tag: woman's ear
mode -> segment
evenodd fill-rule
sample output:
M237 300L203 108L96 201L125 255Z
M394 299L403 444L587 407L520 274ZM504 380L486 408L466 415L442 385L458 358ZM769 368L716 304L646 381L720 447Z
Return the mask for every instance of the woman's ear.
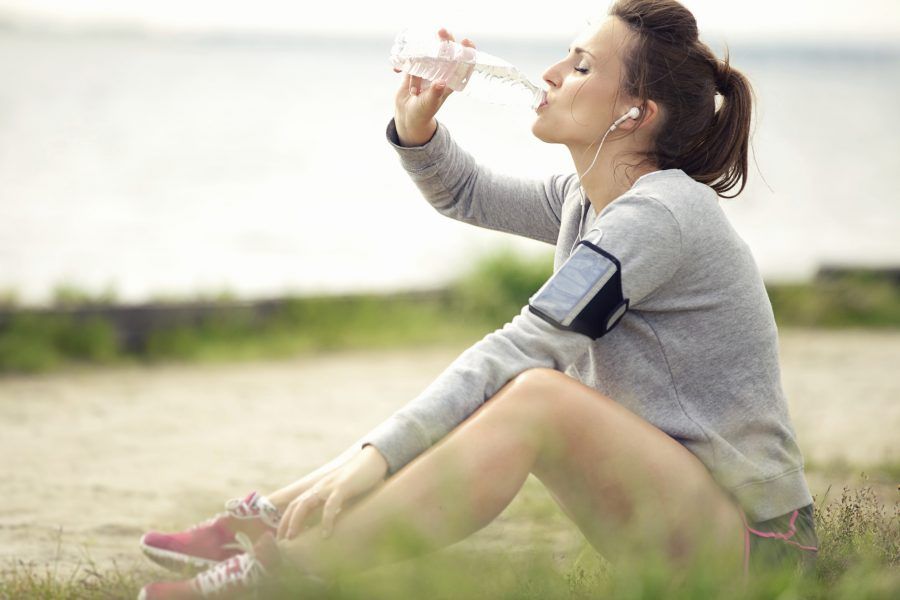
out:
M655 101L648 99L644 104L642 110L643 121L640 125L640 127L651 127L659 115L659 107ZM617 128L630 131L635 129L638 125L638 120L642 117L638 117L638 119L627 119Z

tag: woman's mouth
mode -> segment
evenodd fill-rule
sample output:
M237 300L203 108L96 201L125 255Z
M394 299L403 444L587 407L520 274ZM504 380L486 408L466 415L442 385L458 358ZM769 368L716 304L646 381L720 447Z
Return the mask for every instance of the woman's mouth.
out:
M532 106L536 113L542 107L547 105L548 101L548 95L547 90L539 89L534 100L538 100L539 97L541 102L538 102L536 106L533 102Z

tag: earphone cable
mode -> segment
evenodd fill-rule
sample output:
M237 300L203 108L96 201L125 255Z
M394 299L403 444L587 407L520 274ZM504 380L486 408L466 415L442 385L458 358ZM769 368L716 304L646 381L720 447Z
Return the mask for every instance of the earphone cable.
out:
M608 134L614 130L614 126L611 126L603 136L601 140L594 158L589 168L584 174L580 176L579 187L579 191L581 198L581 214L578 233L569 253L570 256L575 246L581 239L584 218L585 200L583 189L581 182L587 174L593 167L596 161L603 144Z

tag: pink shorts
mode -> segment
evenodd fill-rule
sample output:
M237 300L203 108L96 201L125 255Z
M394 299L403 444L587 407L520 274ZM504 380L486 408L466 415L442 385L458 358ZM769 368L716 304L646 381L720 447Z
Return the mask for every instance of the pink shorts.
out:
M749 581L750 573L768 567L781 567L789 563L794 563L802 574L810 574L814 572L818 549L818 542L813 515L813 505L809 504L793 511L766 521L748 523L745 513L741 509L741 515L744 522L744 579Z

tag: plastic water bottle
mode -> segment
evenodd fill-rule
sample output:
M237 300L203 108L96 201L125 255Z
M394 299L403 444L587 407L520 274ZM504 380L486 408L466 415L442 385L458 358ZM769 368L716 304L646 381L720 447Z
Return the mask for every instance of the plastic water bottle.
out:
M421 31L413 31L407 28L403 30L396 36L391 52L390 60L393 67L423 79L422 90L430 86L433 81L443 79L448 87L456 92L460 92L490 103L535 109L542 104L547 93L532 82L513 65L502 59L481 51L447 40L440 40L433 34L426 34Z

